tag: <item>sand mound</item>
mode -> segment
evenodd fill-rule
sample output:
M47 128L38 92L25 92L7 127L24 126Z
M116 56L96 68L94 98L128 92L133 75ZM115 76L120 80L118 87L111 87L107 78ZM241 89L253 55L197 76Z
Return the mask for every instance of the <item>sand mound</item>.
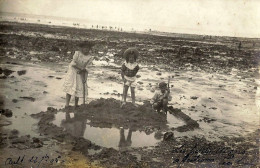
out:
M142 105L138 107L136 107L130 103L128 103L122 108L120 108L120 101L112 98L106 99L101 98L93 101L88 104L84 106L82 105L76 110L75 115L79 118L85 118L90 120L90 125L93 126L103 128L119 127L137 129L141 130L146 128L151 127L159 129L166 128L167 121L165 114L159 114L155 112L152 108L150 103L146 102ZM68 112L73 110L73 108L66 110Z

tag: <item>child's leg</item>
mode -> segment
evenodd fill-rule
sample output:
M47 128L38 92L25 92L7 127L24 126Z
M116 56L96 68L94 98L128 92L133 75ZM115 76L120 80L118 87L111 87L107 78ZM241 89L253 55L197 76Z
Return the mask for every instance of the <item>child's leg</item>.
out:
M68 107L69 106L70 98L71 100L71 95L67 93L66 96L66 103L65 107Z
M157 111L157 113L158 111L159 113L162 108L162 103L160 102L155 103L153 105L153 109Z
M165 113L168 109L168 99L166 98L165 100L164 98L162 102L163 106L163 111L165 111Z
M131 93L132 103L135 104L135 87L131 87Z
M123 101L126 102L126 99L129 86L125 85L124 84L123 93Z
M79 97L76 97L75 95L75 107L79 106L78 105Z

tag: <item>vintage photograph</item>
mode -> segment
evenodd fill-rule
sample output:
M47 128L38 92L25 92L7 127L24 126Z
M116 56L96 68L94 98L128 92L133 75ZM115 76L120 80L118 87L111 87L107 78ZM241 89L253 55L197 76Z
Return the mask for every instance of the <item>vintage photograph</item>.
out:
M232 167L253 168L260 167L259 159L260 113L260 77L259 73L260 51L260 1L255 0L50 0L0 0L0 168L181 168L213 168Z

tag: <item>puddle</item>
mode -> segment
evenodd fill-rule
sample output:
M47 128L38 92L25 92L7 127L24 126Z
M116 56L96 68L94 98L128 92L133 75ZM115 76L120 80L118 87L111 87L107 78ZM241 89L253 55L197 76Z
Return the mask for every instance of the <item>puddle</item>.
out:
M111 147L117 149L129 147L138 147L151 146L155 146L157 142L158 142L162 139L155 138L155 132L148 135L145 132L141 131L134 131L130 129L126 129L120 128L122 129L114 128L105 128L93 127L88 124L90 120L84 119L79 119L75 118L73 113L69 113L69 117L68 115L67 117L65 112L58 112L55 116L55 121L54 119L53 124L57 125L58 127L62 127L72 135L76 137L84 137L84 138L89 140L97 145L104 147L111 148Z

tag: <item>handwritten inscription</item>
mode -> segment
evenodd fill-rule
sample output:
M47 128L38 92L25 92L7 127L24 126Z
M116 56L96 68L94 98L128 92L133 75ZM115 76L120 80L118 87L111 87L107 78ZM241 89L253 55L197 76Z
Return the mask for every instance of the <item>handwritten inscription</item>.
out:
M172 157L172 163L177 164L178 164L180 168L182 164L187 163L192 163L197 162L195 163L209 162L213 163L214 162L218 162L219 165L228 165L230 166L236 164L241 165L254 165L252 161L254 161L247 158L246 150L242 149L241 150L237 150L227 146L220 147L216 148L216 146L206 145L202 146L198 144L194 144L193 146L185 144L177 148L176 148L172 150L172 154L178 154L182 157ZM235 155L239 155L236 158Z
M43 156L31 156L27 157L26 155L20 156L17 158L7 158L5 162L5 165L15 165L22 164L26 162L30 163L35 164L36 167L39 167L43 162L48 163L51 165L55 164L56 163L63 163L66 161L62 160L61 156L56 157L52 158L47 154Z

